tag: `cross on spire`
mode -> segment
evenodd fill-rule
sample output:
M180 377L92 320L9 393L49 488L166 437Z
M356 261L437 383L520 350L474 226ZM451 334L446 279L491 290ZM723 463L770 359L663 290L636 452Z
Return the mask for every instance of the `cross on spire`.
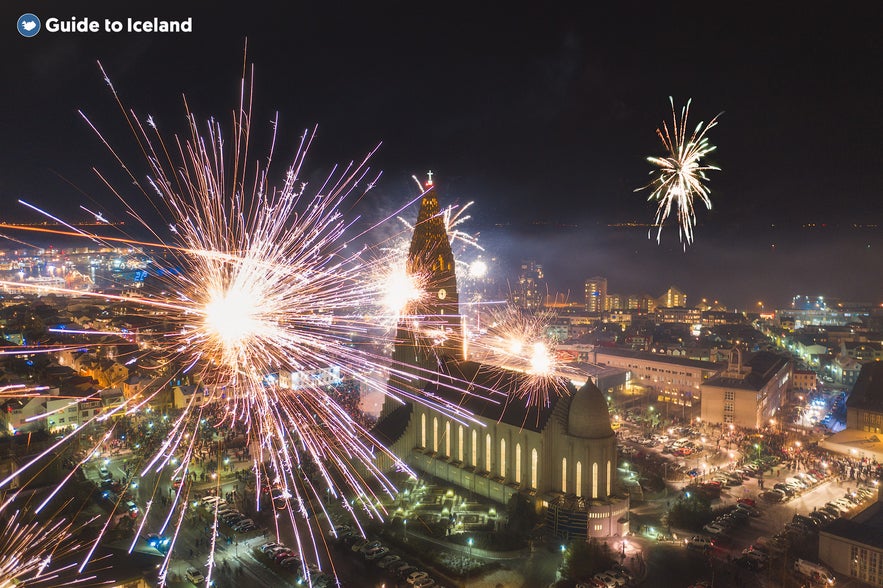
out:
M433 173L430 169L428 172L428 179L426 183L427 188L428 187L433 185L433 182L432 177Z

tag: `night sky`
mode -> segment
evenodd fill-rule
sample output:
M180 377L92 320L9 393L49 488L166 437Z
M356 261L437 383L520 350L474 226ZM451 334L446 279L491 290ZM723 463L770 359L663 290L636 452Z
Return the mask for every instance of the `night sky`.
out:
M687 292L691 303L704 296L743 308L765 299L769 306L785 304L794 293L817 294L878 303L883 299L883 209L879 202L883 180L883 43L880 32L883 10L879 1L792 3L791 9L741 3L734 9L711 3L613 3L616 7L575 8L584 3L520 6L515 3L311 3L282 11L282 3L248 2L237 8L207 8L203 2L144 2L144 9L94 2L76 12L68 2L3 2L3 91L0 95L0 178L1 220L33 221L35 214L14 203L21 197L69 220L85 220L80 204L114 218L123 210L90 171L93 165L111 174L125 196L128 187L111 158L76 112L82 108L116 146L139 176L147 172L95 63L101 59L128 108L153 116L166 134L184 130L182 93L199 117L227 117L236 104L245 43L255 74L255 154L267 145L270 118L279 110L279 160L295 146L303 129L319 124L319 136L307 167L320 174L331 164L357 158L382 142L372 165L385 173L361 212L369 219L382 217L414 197L416 186L410 176L433 169L443 203L475 202L467 230L480 233L488 256L499 256L498 277L505 277L520 259L533 258L545 266L551 287L577 296L584 277L607 275L611 292L659 294L673 283ZM670 116L669 95L679 107L692 97L691 125L724 112L709 138L718 147L708 160L723 170L710 173L712 211L698 205L694 244L683 251L674 224L664 228L661 246L647 237L647 228L610 227L632 221L651 223L656 209L638 189L649 181L647 155L664 155L654 130ZM42 32L32 39L21 38L12 25L24 11L46 18L193 18L193 34L67 34Z

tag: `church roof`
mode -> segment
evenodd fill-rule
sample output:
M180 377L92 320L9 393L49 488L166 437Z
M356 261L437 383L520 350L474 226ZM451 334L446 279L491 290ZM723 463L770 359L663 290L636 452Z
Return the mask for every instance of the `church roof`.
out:
M391 447L394 442L398 440L405 431L409 422L413 407L411 403L405 403L394 410L382 419L374 426L370 432L371 436L382 444L387 447Z
M425 394L443 403L458 406L478 417L537 432L544 429L556 406L562 397L552 383L540 384L549 387L546 391L550 403L546 406L528 406L518 394L525 390L529 376L519 372L470 361L447 360L433 382L428 383L424 389ZM567 393L574 394L573 386L566 382Z

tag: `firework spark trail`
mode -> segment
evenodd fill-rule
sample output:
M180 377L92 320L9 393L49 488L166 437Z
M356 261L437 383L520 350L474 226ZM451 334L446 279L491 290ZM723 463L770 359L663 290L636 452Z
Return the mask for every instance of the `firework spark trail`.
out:
M360 497L360 506L370 518L385 518L380 495L393 496L396 488L375 465L378 454L383 454L402 470L410 470L376 440L318 385L309 383L293 391L266 384L265 376L278 371L307 372L338 364L344 374L370 388L385 391L385 387L361 374L384 369L389 359L349 345L350 334L366 334L382 326L388 311L379 307L386 285L374 279L376 269L391 265L387 256L371 261L366 249L350 250L348 235L356 220L346 221L342 209L364 183L372 187L378 179L367 166L373 150L363 159L332 169L314 192L299 178L316 130L306 131L279 187L272 186L269 166L274 154L277 121L273 121L273 144L264 162L248 163L252 86L244 79L239 109L233 114L232 141L225 142L220 123L210 118L203 136L196 118L185 104L188 134L167 141L150 118L145 125L126 109L102 68L106 80L149 165L149 178L140 181L84 113L80 113L128 176L163 219L163 224L152 223L96 169L96 174L157 240L152 246L171 257L167 267L182 267L183 271L166 273L163 284L168 294L120 297L92 294L145 309L155 309L171 327L151 340L163 349L163 365L178 367L164 382L187 372L211 393L198 409L191 402L173 423L157 449L138 466L143 475L150 471L185 476L191 468L200 422L206 417L216 429L220 423L246 428L253 451L253 469L260 489L264 479L277 480L291 497L290 523L304 522L309 530L307 538L296 533L299 552L318 562L317 522L306 517L309 508L323 509L324 493L336 497L347 511L354 512L344 499L349 493ZM173 551L181 529L189 485L181 483L161 526L174 528L168 553ZM133 416L151 399L135 396L117 410ZM458 406L439 402L437 408L465 423L471 416ZM108 418L92 418L49 449L41 458L81 432L84 427ZM147 504L138 535L157 506L158 476L153 497ZM110 523L109 518L78 569L85 569ZM434 400L408 390L407 399L435 406ZM171 242L165 243L156 226L170 226ZM214 567L214 543L208 558L208 582ZM166 584L169 556L160 569L161 584ZM82 238L102 239L64 224ZM26 282L1 282L8 287L29 288ZM455 226L466 218L449 214L448 221ZM308 466L317 472L313 479L301 472ZM128 236L117 241L147 245ZM53 292L84 294L58 287ZM55 217L31 205L26 206L46 216Z
M717 148L708 142L706 133L717 124L720 113L706 125L701 121L690 134L687 127L691 99L682 109L679 121L671 96L672 124L671 129L666 122L656 131L668 155L664 157L648 157L647 161L657 168L649 173L656 177L647 185L637 190L653 189L647 201L658 201L655 223L658 227L656 241L660 243L663 224L671 212L672 206L676 207L679 226L679 237L685 246L693 243L693 228L696 220L693 203L696 196L711 210L710 190L706 184L708 171L720 171L719 167L703 164L702 159Z
M51 567L52 561L68 556L78 551L82 546L72 538L72 533L80 530L64 518L56 516L48 524L34 519L26 522L21 512L16 511L9 517L0 539L0 588L10 588L14 586L36 586L59 580L59 574L65 571L70 571L71 566ZM77 583L73 579L64 579L64 584ZM87 578L79 578L81 582Z

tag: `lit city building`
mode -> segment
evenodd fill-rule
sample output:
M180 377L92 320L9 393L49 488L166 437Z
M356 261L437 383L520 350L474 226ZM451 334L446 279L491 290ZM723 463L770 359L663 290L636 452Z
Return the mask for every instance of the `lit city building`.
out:
M545 281L542 266L532 260L522 261L518 282L513 289L511 293L512 301L515 306L527 310L533 310L541 308L547 294Z
M596 276L585 280L585 308L588 313L600 313L607 310L607 278Z
M751 429L758 429L767 426L787 400L787 392L791 383L792 362L788 359L770 352L758 352L743 363L741 350L734 349L727 369L717 376L701 383L701 417L703 422L730 424Z
M721 371L722 366L716 363L635 350L606 347L595 347L589 362L629 370L631 385L638 385L647 389L649 400L671 403L685 407L693 407L700 399L701 385Z

